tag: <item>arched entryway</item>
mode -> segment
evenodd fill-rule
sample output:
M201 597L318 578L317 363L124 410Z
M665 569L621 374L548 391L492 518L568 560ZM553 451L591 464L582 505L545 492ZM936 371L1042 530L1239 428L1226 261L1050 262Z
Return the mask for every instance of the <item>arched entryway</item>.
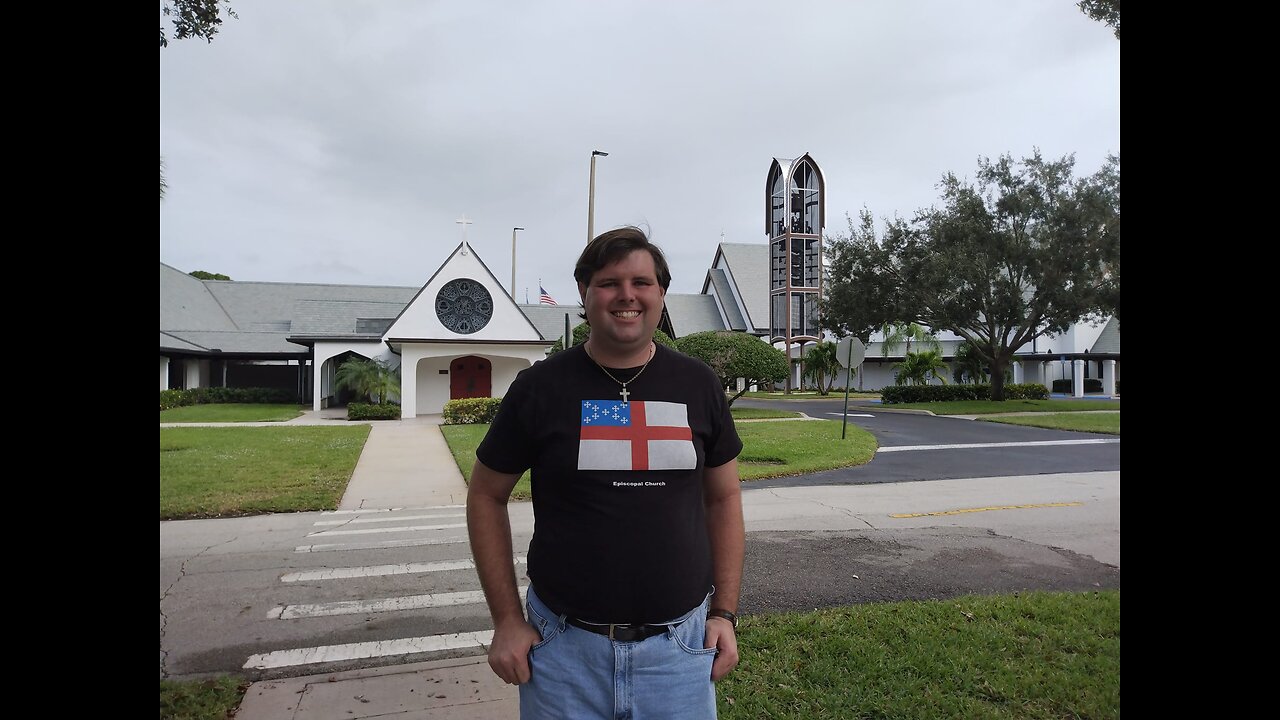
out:
M450 399L490 397L492 389L492 367L490 361L485 358L477 356L468 356L455 359L450 363Z

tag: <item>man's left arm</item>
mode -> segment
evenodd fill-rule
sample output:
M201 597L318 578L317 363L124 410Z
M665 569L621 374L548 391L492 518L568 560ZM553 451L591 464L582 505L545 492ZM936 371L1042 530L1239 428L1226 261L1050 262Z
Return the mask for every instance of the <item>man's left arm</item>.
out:
M704 499L706 510L706 519L712 556L715 591L711 599L711 606L737 614L745 548L745 529L742 509L740 485L736 458L724 464L704 470ZM728 674L737 664L739 659L735 629L730 621L724 618L713 616L707 619L705 648L717 647L718 652L713 665L711 680L716 681Z

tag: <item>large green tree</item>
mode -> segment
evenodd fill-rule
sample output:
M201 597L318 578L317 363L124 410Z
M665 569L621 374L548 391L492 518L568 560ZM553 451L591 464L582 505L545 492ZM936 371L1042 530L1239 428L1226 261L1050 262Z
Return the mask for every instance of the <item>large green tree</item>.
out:
M229 281L233 279L228 276L220 273L213 273L201 270L198 270L187 273L191 276L203 280L214 280Z
M1092 19L1103 22L1112 27L1116 38L1120 40L1120 0L1080 0L1077 4L1078 8Z
M164 16L170 18L173 24L173 39L177 40L193 37L204 39L210 43L223 22L223 16L234 18L238 17L227 0L164 0L161 10ZM167 47L169 41L165 29L162 25L160 29L160 47Z
M1118 313L1119 283L1120 158L1112 155L1098 172L1082 179L1074 177L1074 155L1047 161L1038 153L1016 162L1006 154L994 161L981 158L974 181L965 181L950 173L941 180L941 203L918 211L910 221L896 218L888 222L882 238L866 234L852 238L847 273L829 277L832 284L846 283L875 294L860 301L867 306L882 305L901 322L918 322L935 330L948 330L971 342L977 355L991 368L993 399L1004 400L1005 369L1011 366L1014 351L1043 335L1062 333L1075 323Z
M749 388L762 382L778 382L786 379L788 372L786 354L757 337L736 331L708 331L688 335L677 340L677 347L683 353L702 360L710 366L725 387L729 387L738 377L746 380L744 387L729 399L730 405Z
M855 336L868 345L872 333L893 323L899 319L895 289L890 279L858 273L858 282L826 282L823 287L823 297L820 305L821 325L839 336ZM865 206L860 212L858 223L846 215L849 231L847 236L838 235L827 239L825 251L827 278L848 278L854 277L856 267L866 260L863 256L866 247L877 243L874 218Z

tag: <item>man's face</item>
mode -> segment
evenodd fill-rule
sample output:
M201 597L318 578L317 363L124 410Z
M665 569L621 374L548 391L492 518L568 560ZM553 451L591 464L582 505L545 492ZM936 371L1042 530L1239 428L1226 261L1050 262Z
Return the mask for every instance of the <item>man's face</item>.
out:
M631 252L619 261L608 265L594 273L587 285L579 284L579 290L591 330L592 347L603 353L622 354L636 352L647 346L660 320L665 293L658 282L652 255L643 249Z

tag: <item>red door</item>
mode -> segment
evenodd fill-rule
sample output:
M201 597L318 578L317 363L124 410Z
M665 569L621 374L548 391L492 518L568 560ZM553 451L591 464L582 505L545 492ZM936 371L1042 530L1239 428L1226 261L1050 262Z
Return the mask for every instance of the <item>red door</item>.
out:
M469 356L452 360L450 372L450 399L489 397L491 393L491 365L487 359L476 356Z

